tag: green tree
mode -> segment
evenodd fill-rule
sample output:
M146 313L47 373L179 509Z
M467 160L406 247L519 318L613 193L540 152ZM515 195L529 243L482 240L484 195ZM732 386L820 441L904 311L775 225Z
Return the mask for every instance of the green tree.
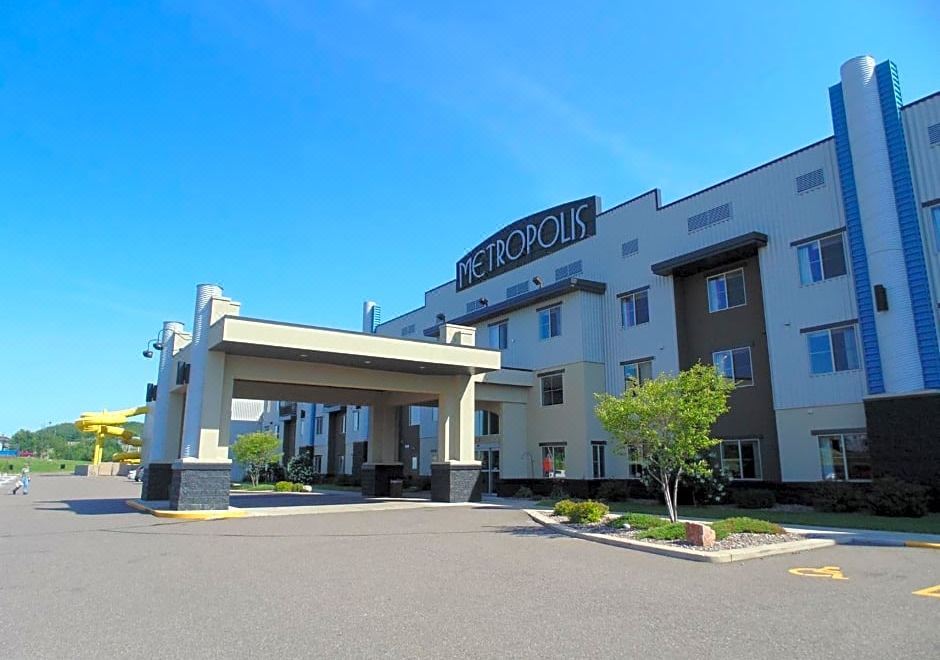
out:
M711 468L701 456L721 441L711 437L710 430L717 419L728 410L727 399L734 387L733 382L720 375L712 366L698 364L675 375L663 374L642 384L629 387L620 398L607 394L596 395L597 401L595 412L602 425L619 444L617 449L638 451L644 457L646 473L662 489L671 522L677 521L677 494L679 481L683 474L704 474Z
M245 467L246 472L249 476L253 485L257 486L261 470L271 463L277 461L281 455L280 449L281 441L276 435L268 432L253 432L240 435L232 446L232 453L236 461Z

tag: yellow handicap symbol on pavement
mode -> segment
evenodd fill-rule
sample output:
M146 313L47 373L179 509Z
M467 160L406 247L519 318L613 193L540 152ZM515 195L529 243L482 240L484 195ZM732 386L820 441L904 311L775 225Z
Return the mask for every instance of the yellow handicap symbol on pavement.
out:
M848 580L841 571L840 567L836 566L825 566L820 568L791 568L788 572L794 575L812 577L819 577L837 580Z
M926 588L917 591L911 592L915 595L930 597L940 598L940 585L935 586Z

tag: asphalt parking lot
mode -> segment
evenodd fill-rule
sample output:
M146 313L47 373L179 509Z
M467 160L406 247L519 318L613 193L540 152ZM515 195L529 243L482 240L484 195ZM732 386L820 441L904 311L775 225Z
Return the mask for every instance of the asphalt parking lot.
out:
M940 647L940 598L911 593L940 584L940 552L934 550L838 546L805 553L724 565L698 564L591 543L545 532L518 510L472 507L338 513L196 522L167 521L129 510L122 501L139 493L139 486L122 479L36 475L30 496L0 496L0 658L92 657L219 658L259 657L670 657L727 658L834 657L838 658L937 657ZM789 574L791 568L838 567L847 579Z

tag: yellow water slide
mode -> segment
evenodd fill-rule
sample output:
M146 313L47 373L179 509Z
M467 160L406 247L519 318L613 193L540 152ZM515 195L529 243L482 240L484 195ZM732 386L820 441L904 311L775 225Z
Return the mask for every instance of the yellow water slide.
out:
M134 407L115 411L87 412L81 414L75 425L80 431L94 433L96 438L95 449L92 462L95 466L101 463L104 442L109 437L118 438L123 444L139 448L142 444L141 438L135 435L129 430L125 429L122 425L127 423L129 417L146 414L148 410L147 406ZM111 460L135 464L140 462L140 449L129 452L117 452L112 455Z

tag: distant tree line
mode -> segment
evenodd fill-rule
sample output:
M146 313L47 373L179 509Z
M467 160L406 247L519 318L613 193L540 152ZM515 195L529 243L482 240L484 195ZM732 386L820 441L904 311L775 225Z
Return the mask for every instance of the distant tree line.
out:
M92 460L95 441L94 433L81 433L72 423L61 423L34 431L22 429L13 434L11 438L11 448L21 451L28 451L41 458L86 461ZM109 460L113 453L125 450L117 439L110 437L105 441L103 455L105 460ZM139 437L144 426L139 422L129 422L124 426Z

